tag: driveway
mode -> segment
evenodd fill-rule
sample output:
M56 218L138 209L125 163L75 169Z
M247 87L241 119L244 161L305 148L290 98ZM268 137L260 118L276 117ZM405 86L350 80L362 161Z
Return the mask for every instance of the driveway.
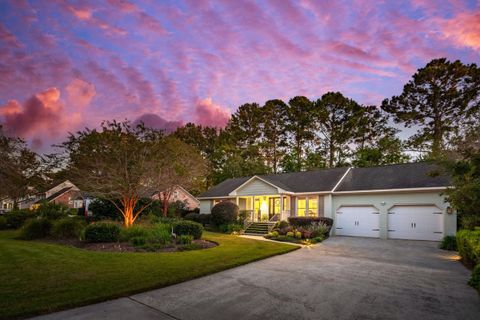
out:
M332 237L323 243L312 247L303 248L291 253L267 259L184 283L120 299L45 316L40 319L212 319L408 319L480 319L480 295L466 284L471 273L456 260L455 254L437 249L437 243L432 242L341 237Z

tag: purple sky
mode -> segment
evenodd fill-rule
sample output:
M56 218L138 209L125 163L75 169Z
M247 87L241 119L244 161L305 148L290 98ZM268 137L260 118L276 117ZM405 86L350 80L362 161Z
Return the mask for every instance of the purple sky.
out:
M27 1L13 0L0 2L0 121L11 133L25 138L38 151L48 150L50 144L65 139L66 133L86 126L95 127L104 119L140 119L151 125L170 128L188 121L204 124L222 126L239 105L249 102L262 103L271 98L286 99L298 95L315 98L332 89L365 104L378 104L382 99L400 93L403 85L417 69L432 59L445 56L450 59L459 59L466 63L480 63L480 0L438 0L384 1L298 0L242 1L238 0L144 1Z

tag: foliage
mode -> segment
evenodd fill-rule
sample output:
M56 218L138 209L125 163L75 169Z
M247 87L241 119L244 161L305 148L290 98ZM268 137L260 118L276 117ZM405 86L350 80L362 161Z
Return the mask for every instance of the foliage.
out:
M137 237L141 237L145 238L149 236L149 231L147 227L139 225L135 225L129 228L122 228L120 232L119 240L125 242L129 241L133 238Z
M8 228L7 221L7 220L4 216L0 216L0 230L4 230Z
M309 228L310 232L311 232L310 235L311 238L320 238L324 239L328 238L331 226L329 226L326 224L322 222L319 222L321 223L311 225Z
M211 214L205 214L193 213L189 213L183 218L186 220L188 220L196 222L201 224L204 226L210 224L211 216Z
M99 199L95 199L89 204L88 208L92 213L91 220L95 221L108 220L120 220L121 216L118 214L118 210L116 206L111 202L107 200Z
M172 240L172 235L171 228L172 228L170 224L159 223L155 225L154 225L152 229L150 231L150 242L157 243L164 245L170 243Z
M286 236L289 237L294 237L295 233L291 231L290 231L286 233Z
M290 224L291 225L297 227L302 227L311 226L312 224L316 224L323 223L330 227L333 225L333 219L325 217L289 217L288 220Z
M45 218L36 218L27 220L21 230L20 234L20 238L27 240L39 239L44 238L50 235L51 230L52 226L52 222Z
M85 227L85 222L79 219L75 218L67 218L69 217L53 221L51 233L52 237L59 239L68 239L79 238L82 232Z
M85 228L85 240L88 242L118 242L120 235L120 228L117 224L109 222L97 222L89 225Z
M248 239L215 233L206 233L204 237L220 245L213 249L190 252L146 254L130 253L102 253L60 245L54 245L41 242L29 242L14 240L15 232L3 231L0 234L0 264L2 268L0 275L0 290L2 297L0 304L2 317L8 319L26 318L36 315L108 300L174 284L200 277L276 255L296 250L297 247L285 244Z
M25 141L19 138L7 136L0 124L0 199L7 197L13 199L15 208L19 198L26 196L40 188L44 185L39 157L29 149Z
M472 272L471 279L470 279L468 284L473 287L477 289L480 294L480 264L477 264L474 268Z
M404 146L401 140L393 134L379 138L373 145L360 148L356 151L354 156L353 165L357 167L369 167L390 164L404 163L410 160L410 157L404 153Z
M444 58L433 60L414 74L412 79L404 86L402 94L383 101L382 108L393 116L394 121L403 123L407 127L413 127L418 128L417 133L409 139L410 144L417 150L429 153L434 158L439 157L445 148L449 138L463 127L472 123L474 114L478 108L478 102L480 97L478 69L475 64L465 65L459 61L451 62Z
M180 244L185 245L189 245L191 244L193 240L193 236L189 235L181 235L178 239Z
M240 233L244 230L244 226L240 224L234 223L232 224L228 224L220 225L217 227L218 231L225 233L234 234Z
M211 222L216 226L232 224L236 222L238 218L239 211L239 207L235 204L229 201L223 201L218 203L212 208L211 213Z
M134 236L129 239L129 241L133 246L138 247L142 247L146 245L147 243L147 238L144 236Z
M279 221L276 223L274 228L277 229L281 229L285 228L289 226L289 223L287 221L283 220L281 221Z
M294 233L294 237L298 239L301 239L302 237L302 232L298 231L297 231Z
M456 236L458 252L462 259L465 263L473 266L480 263L480 230L473 230L475 231L467 230L459 230Z
M456 251L457 249L457 241L455 236L445 236L442 240L439 246L440 249L452 251Z
M460 222L463 229L469 230L473 230L478 227L480 227L480 215L477 215L471 214L469 215L462 215L460 219Z
M69 207L63 204L59 204L51 203L44 202L35 210L36 214L40 217L53 220L67 217L68 215L72 213L72 212Z
M191 235L196 239L200 239L202 235L204 229L202 225L198 223L191 221L179 221L173 224L173 231L177 236L184 235Z
M8 229L17 229L21 227L25 222L28 218L29 219L36 217L36 213L33 211L27 209L23 209L21 210L16 210L9 212L6 214L4 216L6 220L6 224Z

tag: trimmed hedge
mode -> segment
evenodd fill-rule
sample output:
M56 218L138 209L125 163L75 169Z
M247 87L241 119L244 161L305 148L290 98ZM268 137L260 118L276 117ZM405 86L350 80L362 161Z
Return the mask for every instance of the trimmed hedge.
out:
M457 251L457 246L456 237L454 236L445 236L442 240L439 246L440 249L452 251Z
M9 229L17 229L23 226L26 221L27 220L36 217L36 213L33 211L26 209L21 209L23 210L18 210L12 211L4 215L4 216L6 220L6 227Z
M479 292L480 294L480 264L478 264L474 269L470 280L468 284L473 287L477 289Z
M464 262L469 265L474 266L480 263L480 230L470 231L472 230L459 230L456 236L457 242L457 246L459 254Z
M297 227L305 227L309 226L313 224L317 224L322 223L326 225L330 228L332 227L333 223L333 219L325 217L289 217L288 220L290 224L291 225Z
M186 235L190 235L194 237L194 239L200 239L202 235L204 229L202 225L198 223L191 221L179 221L173 224L173 232L178 236Z
M52 237L59 239L70 239L79 238L85 226L84 221L74 218L64 218L53 222L51 233Z
M203 226L208 225L210 224L211 216L211 214L204 214L194 213L190 213L186 215L185 215L184 219L187 220L196 222L202 224Z
M85 240L89 242L116 242L119 240L120 232L120 228L117 224L106 222L99 222L88 225L85 229Z
M0 216L0 230L4 230L8 228L7 224L7 220L4 216Z
M217 226L232 224L236 223L238 219L239 211L239 207L235 204L229 201L222 201L214 206L211 211L211 222Z
M20 238L27 240L40 239L44 238L50 235L52 225L51 221L45 218L41 218L37 219L35 218L27 221L25 223L21 230Z

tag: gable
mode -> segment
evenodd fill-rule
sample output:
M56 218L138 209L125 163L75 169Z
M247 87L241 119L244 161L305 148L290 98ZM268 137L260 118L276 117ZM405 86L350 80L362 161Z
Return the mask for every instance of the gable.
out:
M256 177L255 177L249 181L232 193L234 193L238 196L257 195L267 195L278 194L278 189L270 184Z

